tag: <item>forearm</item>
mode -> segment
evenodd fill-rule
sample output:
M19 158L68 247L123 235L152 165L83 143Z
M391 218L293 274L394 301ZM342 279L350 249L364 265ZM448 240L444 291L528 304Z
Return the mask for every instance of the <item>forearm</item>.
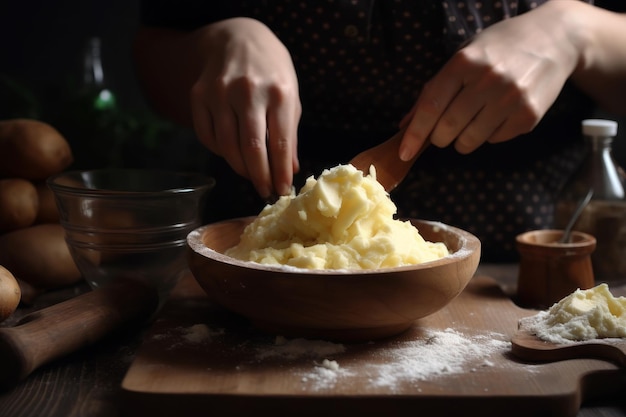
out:
M571 76L576 85L589 95L605 110L618 114L626 114L626 54L626 15L612 12L577 1L569 0L553 0L552 2L563 10L562 20L566 22L571 39L578 43L578 48L580 52L578 64Z

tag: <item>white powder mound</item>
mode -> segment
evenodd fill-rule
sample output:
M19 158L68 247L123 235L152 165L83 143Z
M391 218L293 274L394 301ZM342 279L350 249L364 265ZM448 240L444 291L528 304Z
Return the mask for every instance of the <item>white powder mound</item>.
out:
M183 338L189 342L194 343L202 343L210 341L214 336L224 335L224 329L217 329L217 330L209 328L206 324L196 324L184 329L183 330Z
M340 369L339 365L336 361L332 360L324 359L321 364L322 367L333 371L337 371Z
M535 335L542 340L556 344L569 344L578 342L570 338L570 336L565 337L565 335L569 333L563 324L561 331L552 329L552 326L548 324L548 320L550 319L548 311L539 311L536 315L523 318L519 321L519 329L523 330Z
M520 329L528 331L545 341L557 344L565 344L598 339L621 339L626 338L626 297L614 297L610 291L608 285L604 283L586 290L578 289L551 306L547 311L541 311L533 316L521 319L519 323Z
M354 372L341 368L337 361L333 360L324 359L321 364L315 363L312 370L301 375L301 381L305 384L301 389L306 390L308 388L313 390L332 389L341 378L345 378L354 375Z

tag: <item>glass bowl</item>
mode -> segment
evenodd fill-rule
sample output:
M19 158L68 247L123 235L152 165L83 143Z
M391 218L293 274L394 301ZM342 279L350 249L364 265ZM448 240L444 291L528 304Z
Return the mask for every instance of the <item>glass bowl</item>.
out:
M187 234L201 224L201 208L208 193L214 185L214 180L201 174L139 169L98 169L65 172L49 178L46 182L53 192L70 252L79 270L92 288L101 287L114 280L129 279L140 281L159 291L159 298L162 302L187 266L185 254Z

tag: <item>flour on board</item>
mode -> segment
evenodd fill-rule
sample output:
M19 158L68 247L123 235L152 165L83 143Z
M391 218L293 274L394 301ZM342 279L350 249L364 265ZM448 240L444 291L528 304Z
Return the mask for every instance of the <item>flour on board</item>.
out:
M234 348L244 351L245 361L235 367L236 371L242 371L257 363L271 361L279 366L294 364L294 371L302 383L302 390L324 390L331 389L344 382L350 384L350 378L356 375L361 378L365 375L370 389L387 389L392 391L406 384L417 385L421 382L435 378L467 372L473 372L494 366L493 356L505 353L510 350L510 343L505 335L494 333L467 335L457 330L449 329L423 329L421 337L411 340L401 340L386 343L384 349L376 349L374 344L361 352L358 368L349 361L346 353L359 347L321 340L313 340L300 338L289 339L279 336L274 339L273 343L252 340ZM177 328L177 343L200 344L217 343L227 333L222 329L212 329L204 324L198 324L185 328ZM310 363L310 367L302 369L302 364Z

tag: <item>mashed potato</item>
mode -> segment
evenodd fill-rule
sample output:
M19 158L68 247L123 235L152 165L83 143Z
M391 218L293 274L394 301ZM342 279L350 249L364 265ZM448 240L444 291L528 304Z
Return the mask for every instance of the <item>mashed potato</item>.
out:
M611 293L607 284L603 283L586 290L578 289L555 304L546 311L541 311L537 315L521 320L520 326L529 330L540 338L553 343L567 343L573 341L581 341L606 338L626 338L626 297L614 297Z
M309 269L373 269L415 264L438 259L449 254L445 244L425 241L411 222L394 219L397 208L376 178L374 169L366 176L352 165L341 165L324 171L318 179L309 177L298 195L282 196L275 204L266 206L257 217L243 232L240 243L225 253L231 257L263 264L285 265Z

